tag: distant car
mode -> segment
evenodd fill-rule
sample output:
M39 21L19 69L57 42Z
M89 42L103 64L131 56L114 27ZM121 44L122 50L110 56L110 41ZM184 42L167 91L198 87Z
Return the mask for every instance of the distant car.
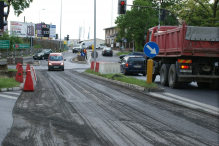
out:
M50 49L42 49L44 50L40 50L33 55L33 59L36 60L36 59L41 60L47 59L49 57L50 53L52 53L54 52Z
M139 73L143 74L144 77L146 75L145 66L144 61L145 63L145 58L141 56L125 56L120 62L120 69L121 71L124 75L136 73L138 74Z
M132 53L121 55L119 56L121 60L124 56L129 56L133 55L137 56L141 56L145 58L146 58L146 54L145 56L144 52L130 52Z
M60 70L64 71L64 61L66 61L66 59L63 59L63 57L62 53L50 53L49 57L47 61L48 61L48 71L53 70Z
M82 46L79 44L77 44L73 46L72 53L77 53L82 51Z
M108 46L105 46L107 45L102 44L97 44L96 49L102 49Z
M106 55L113 56L113 50L109 47L105 47L104 49L103 47L102 54L104 56Z

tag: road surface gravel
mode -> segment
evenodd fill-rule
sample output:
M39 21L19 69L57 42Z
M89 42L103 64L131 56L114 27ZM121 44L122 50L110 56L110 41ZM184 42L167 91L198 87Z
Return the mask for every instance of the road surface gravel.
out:
M38 81L34 92L22 92L14 106L13 113L14 120L12 128L5 138L2 144L3 146L18 145L32 145L30 146L39 145L74 145L111 146L113 145L118 146L148 146L152 145L159 146L181 145L194 146L219 146L219 118L183 107L161 100L146 96L146 95L111 83L106 81L96 79L77 72L73 70L55 71L37 70L36 72Z

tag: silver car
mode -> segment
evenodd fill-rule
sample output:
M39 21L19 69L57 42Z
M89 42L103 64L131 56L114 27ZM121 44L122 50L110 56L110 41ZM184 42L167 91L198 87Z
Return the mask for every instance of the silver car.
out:
M78 44L74 45L74 47L72 49L72 53L77 53L82 51L82 46L79 44Z

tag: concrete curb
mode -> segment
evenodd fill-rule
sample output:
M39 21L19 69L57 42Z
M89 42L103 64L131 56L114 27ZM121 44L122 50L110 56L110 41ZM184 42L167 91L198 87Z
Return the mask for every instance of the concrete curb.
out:
M181 102L181 101L174 99L168 99L156 96L149 94L147 93L150 92L163 92L166 90L162 88L160 90L156 91L149 89L136 85L122 82L114 80L113 80L99 76L83 72L82 73L95 78L103 80L108 81L115 84L128 88L132 90L140 92L146 95L151 97L160 99L161 100L167 101L167 102L179 105L185 107L201 112L212 115L213 116L219 117L219 111L211 110L212 109L207 109L203 107L196 105L194 105L190 103Z
M5 92L14 91L23 90L19 87L14 87L10 88L4 88L0 89L0 92ZM21 82L21 84L22 84L22 83Z

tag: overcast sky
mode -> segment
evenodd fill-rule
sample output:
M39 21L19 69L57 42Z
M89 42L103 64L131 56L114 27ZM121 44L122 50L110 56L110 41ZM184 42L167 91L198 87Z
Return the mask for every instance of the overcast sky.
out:
M33 0L33 3L31 3L29 8L27 9L18 17L14 15L14 11L12 7L8 18L9 30L10 28L10 21L15 21L24 22L24 15L26 22L38 23L41 21L47 24L51 23L56 26L56 33L58 33L60 38L60 23L61 1L62 1L62 17L61 34L61 38L66 37L68 33L70 39L79 39L79 28L80 26L85 28L85 34L82 30L81 38L83 41L83 37L86 40L88 36L89 28L90 26L90 39L94 39L94 0L37 0ZM105 32L102 30L105 28L111 27L112 2L113 1L113 21L112 26L115 26L114 22L117 16L118 7L117 6L118 0L100 0L96 0L96 38L105 39ZM132 0L127 0L127 4L132 4ZM128 11L131 7L127 7ZM46 10L40 10L44 8ZM40 21L39 19L40 16Z

